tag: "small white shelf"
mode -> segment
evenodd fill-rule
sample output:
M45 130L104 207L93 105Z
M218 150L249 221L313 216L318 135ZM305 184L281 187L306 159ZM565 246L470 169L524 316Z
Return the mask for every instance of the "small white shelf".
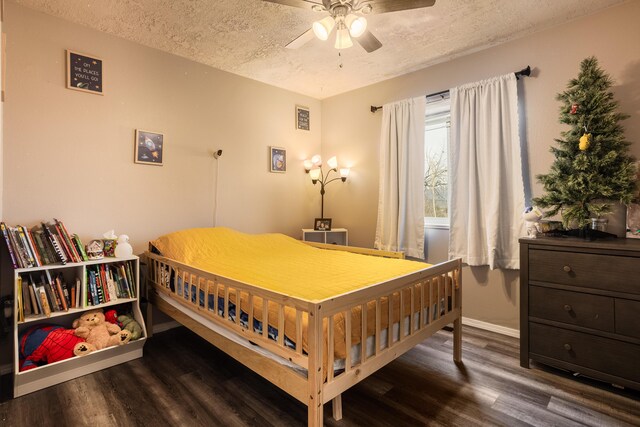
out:
M139 260L137 256L119 258L111 257L78 263L54 264L30 268L18 268L7 271L12 276L15 289L14 308L13 312L14 318L13 345L14 397L18 397L62 382L141 357L147 333L139 304ZM139 339L120 346L106 348L81 357L75 357L20 372L19 367L20 334L32 326L53 324L71 328L72 322L87 311L95 309L106 309L115 306L124 306L126 312L130 312L142 328L142 335ZM38 280L44 270L61 272L66 279L80 278L80 307L70 308L66 311L52 311L49 316L42 314L26 316L23 321L18 321L17 286L17 277L31 275ZM87 305L87 266L118 263L131 262L135 297L129 298L119 298L97 305ZM3 251L3 257L8 256Z
M302 229L302 240L304 241L322 243L342 245L347 246L348 244L348 230L344 228L335 228L328 231L321 230L307 229Z

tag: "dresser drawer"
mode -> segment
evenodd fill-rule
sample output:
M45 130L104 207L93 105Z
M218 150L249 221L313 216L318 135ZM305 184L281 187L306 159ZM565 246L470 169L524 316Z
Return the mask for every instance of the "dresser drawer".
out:
M636 301L620 299L615 299L615 332L624 335L637 338L640 338L640 301Z
M571 252L529 249L529 280L578 286L583 287L630 293L637 293L640 288L640 259L630 257Z
M530 323L530 351L532 358L538 355L581 366L640 383L640 345L636 345L619 341L535 323Z
M614 298L582 293L546 288L532 285L529 289L529 316L561 322L603 331L614 332Z

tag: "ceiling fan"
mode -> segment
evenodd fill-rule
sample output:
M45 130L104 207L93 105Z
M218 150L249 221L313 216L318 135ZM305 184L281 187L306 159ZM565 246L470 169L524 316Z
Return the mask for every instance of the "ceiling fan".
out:
M312 27L286 45L287 48L296 49L313 39L314 35L319 39L324 41L328 39L334 28L337 28L336 33L335 49L342 49L351 47L354 39L369 53L378 49L383 45L367 28L367 21L363 15L385 13L433 6L436 0L262 0L289 6L313 10L317 12L329 12L328 16L313 23Z

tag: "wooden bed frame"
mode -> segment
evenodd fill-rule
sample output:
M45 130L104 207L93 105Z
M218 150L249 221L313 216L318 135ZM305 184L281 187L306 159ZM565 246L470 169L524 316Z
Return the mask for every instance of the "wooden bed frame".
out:
M453 361L461 362L461 260L457 259L431 266L417 272L321 301L308 301L225 278L158 255L147 252L149 299L159 310L173 318L298 400L308 406L308 426L323 426L323 405L332 400L334 419L342 418L341 393L345 391L449 324L454 324ZM266 334L259 333L241 324L239 314L232 319L229 313L230 292L237 302L243 297L249 300L248 325L253 325L254 297L259 297L263 300L262 314L275 304L278 308L278 318L269 317L269 321L277 325L279 331L284 331L284 310L295 309L296 329L295 348L286 347L283 333L278 333L277 340L269 339ZM399 319L406 319L405 307L410 306L412 315L407 327L400 327L395 342L389 326L385 343L387 348L381 349L383 331L381 310L383 298L400 300ZM233 332L301 368L295 369L247 348L212 330L206 325L211 322ZM345 325L344 344L347 348L344 371L333 371L334 355L334 316L343 312ZM351 360L352 311L355 307L361 310L361 348L359 360ZM178 295L170 289L171 270L185 281L198 286L195 302ZM401 253L314 243L310 245L330 250L342 250L371 255L400 258L404 257ZM369 322L375 322L375 347L372 355L366 356L366 332ZM213 298L215 307L212 312L209 307L209 293L224 295L224 306L219 308L218 298ZM303 318L307 321L307 352L302 350ZM440 307L428 315L418 307ZM169 304L160 294L167 296L180 304ZM204 291L204 309L199 302L200 291ZM371 303L375 308L375 315L370 319ZM388 309L390 326L393 309ZM187 312L198 313L195 317ZM217 314L220 308L224 314Z

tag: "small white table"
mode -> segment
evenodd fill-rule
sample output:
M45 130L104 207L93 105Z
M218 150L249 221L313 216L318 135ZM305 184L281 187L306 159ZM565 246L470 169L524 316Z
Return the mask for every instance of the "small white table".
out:
M334 228L329 231L309 229L302 229L302 240L312 242L333 244L342 245L348 245L348 230L344 228Z

